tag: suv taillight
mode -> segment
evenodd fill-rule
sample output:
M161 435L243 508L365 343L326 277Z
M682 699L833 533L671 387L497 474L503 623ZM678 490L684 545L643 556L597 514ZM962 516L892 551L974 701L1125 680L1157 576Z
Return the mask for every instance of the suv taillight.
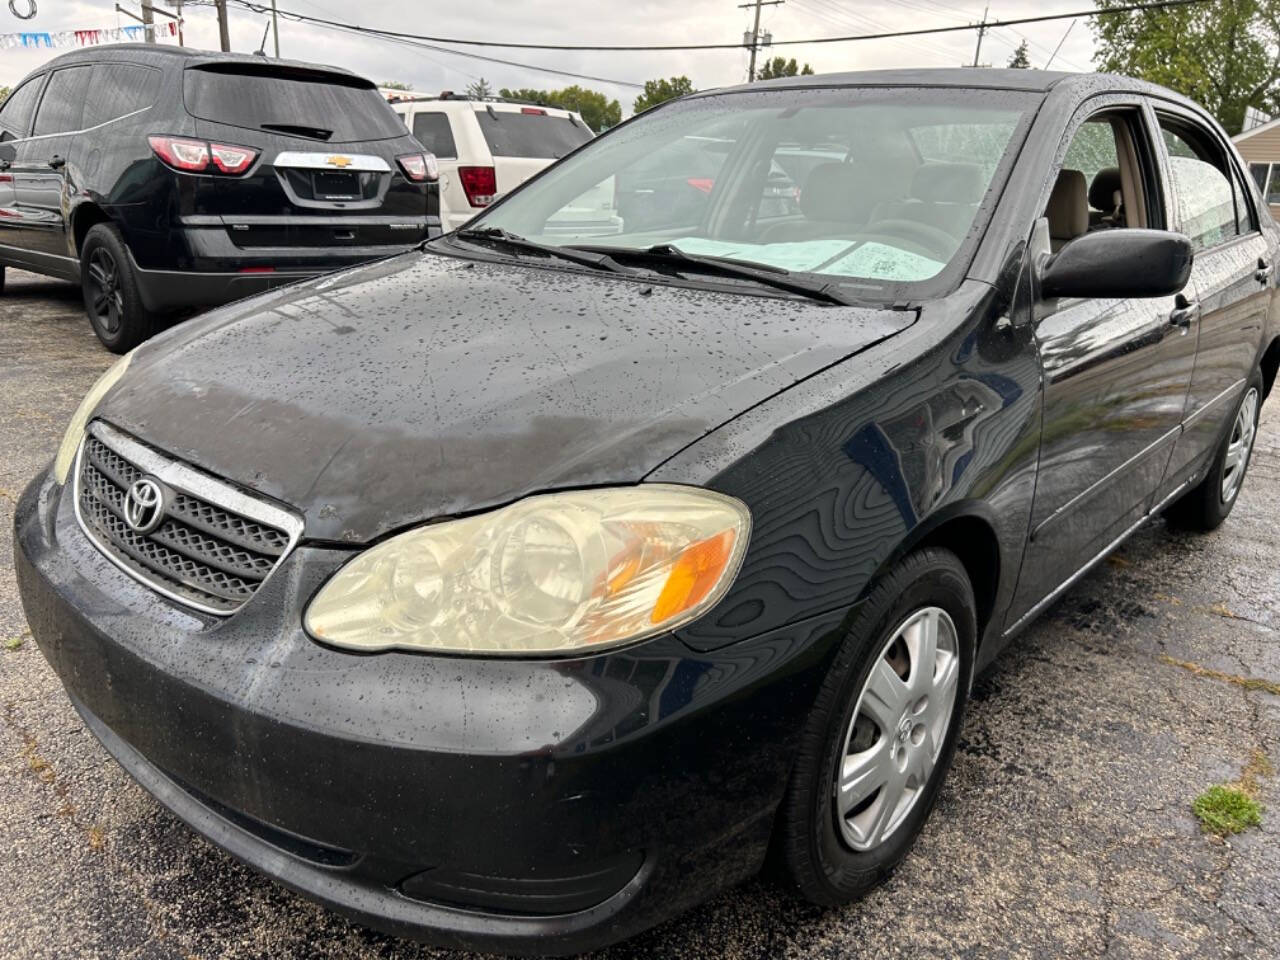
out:
M396 160L407 178L413 182L436 181L439 175L438 163L433 153L418 154L399 155Z
M169 166L184 172L214 172L231 175L239 175L249 169L260 152L254 148L159 135L148 136L148 141L154 153Z
M483 207L489 205L495 198L497 192L496 185L496 172L494 167L466 166L460 166L457 171L459 179L469 204L474 207Z

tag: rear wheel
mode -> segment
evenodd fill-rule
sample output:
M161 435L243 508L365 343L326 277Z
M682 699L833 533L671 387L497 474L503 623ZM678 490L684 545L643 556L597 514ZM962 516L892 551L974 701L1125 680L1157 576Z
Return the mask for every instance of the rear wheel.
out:
M930 548L911 555L879 582L859 609L827 677L802 736L797 760L779 815L773 853L775 865L805 898L824 905L842 904L860 896L890 874L907 853L929 816L951 761L972 674L977 629L973 592L962 563L948 551Z
M116 353L124 353L148 338L155 330L155 317L143 307L131 258L118 229L113 224L99 223L89 230L81 249L81 282L86 312L95 333L104 346Z
M0 294L3 294L5 290L5 281L6 267L0 264Z
M1261 375L1256 371L1238 403L1229 429L1221 441L1213 462L1204 480L1175 503L1165 513L1171 524L1193 531L1206 532L1216 529L1229 515L1243 485L1255 443L1264 387Z

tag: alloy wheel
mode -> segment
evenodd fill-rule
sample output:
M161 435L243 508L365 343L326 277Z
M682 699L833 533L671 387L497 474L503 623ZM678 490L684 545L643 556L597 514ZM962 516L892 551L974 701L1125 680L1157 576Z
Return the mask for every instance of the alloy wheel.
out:
M937 606L917 610L898 626L877 656L859 697L845 739L835 778L835 809L842 840L855 851L868 851L880 845L902 824L924 793L943 748L952 719L960 672L958 631L948 613Z
M90 307L95 321L106 336L112 336L119 331L124 310L119 268L113 255L106 247L100 246L93 250L89 258L88 269L90 288Z
M1256 424L1259 394L1255 387L1251 387L1242 401L1233 425L1224 462L1221 484L1221 499L1224 504L1231 502L1238 493L1248 465L1256 435Z

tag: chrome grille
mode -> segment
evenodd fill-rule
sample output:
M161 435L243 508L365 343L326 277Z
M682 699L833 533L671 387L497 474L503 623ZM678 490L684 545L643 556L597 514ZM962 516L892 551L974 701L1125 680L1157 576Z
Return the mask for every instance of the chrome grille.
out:
M289 551L302 531L301 521L293 515L164 456L98 421L91 425L80 450L76 471L76 514L84 531L101 551L119 567L164 595L207 612L229 614L248 600ZM134 529L126 518L126 500L132 484L146 476L160 482L168 492L163 518L149 533Z

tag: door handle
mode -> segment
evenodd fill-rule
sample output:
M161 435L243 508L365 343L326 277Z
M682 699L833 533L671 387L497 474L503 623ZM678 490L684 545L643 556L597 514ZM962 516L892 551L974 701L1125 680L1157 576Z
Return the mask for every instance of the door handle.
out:
M1264 257L1259 257L1256 270L1254 275L1257 282L1263 285L1270 285L1275 267Z
M1201 307L1198 301L1189 301L1180 293L1176 298L1174 310L1169 315L1170 324L1181 329L1184 334L1190 328L1191 324L1200 318L1201 312Z
M53 169L57 170L65 166L66 161L65 158L59 155L55 155L48 160L48 166Z

